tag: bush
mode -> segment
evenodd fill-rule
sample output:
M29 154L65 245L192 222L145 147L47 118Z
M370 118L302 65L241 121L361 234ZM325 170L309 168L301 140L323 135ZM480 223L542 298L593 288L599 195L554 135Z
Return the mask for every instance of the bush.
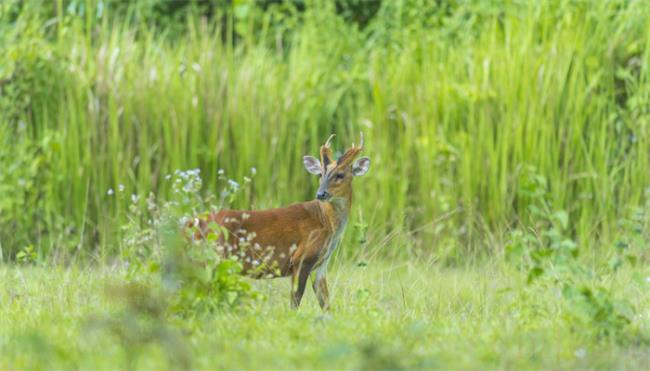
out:
M178 171L166 177L172 188L170 200L157 202L154 195L150 194L146 201L147 207L145 212L139 207L140 197L134 194L130 196L132 203L127 216L129 222L123 228L122 258L129 264L130 277L137 277L142 271L160 273L162 286L166 293L169 303L168 310L170 314L189 316L212 312L226 308L235 308L259 296L241 274L242 263L234 258L226 258L220 254L216 241L220 230L217 226L211 226L212 232L202 241L190 241L187 236L195 232L191 230L185 230L188 218L205 215L206 211L224 208L244 193L252 178L245 178L244 187L221 174L221 179L225 184L219 199L213 195L202 196L202 181L199 170ZM113 189L108 192L118 197L124 197L123 192L118 189L117 194Z

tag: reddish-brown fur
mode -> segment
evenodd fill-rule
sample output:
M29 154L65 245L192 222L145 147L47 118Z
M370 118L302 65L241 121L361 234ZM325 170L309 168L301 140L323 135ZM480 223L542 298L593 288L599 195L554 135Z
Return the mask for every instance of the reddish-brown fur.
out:
M290 205L286 207L257 211L223 210L189 222L186 226L194 231L193 236L195 240L201 240L211 232L209 226L212 222L220 227L218 244L225 256L237 256L243 263L244 273L256 278L292 276L292 303L294 307L299 306L309 276L313 269L317 271L313 287L321 307L325 310L329 308L328 290L325 276L328 259L339 240L347 221L352 199L352 184L353 168L352 161L360 151L361 147L353 147L341 157L344 161L338 164L331 159L331 152L327 143L321 150L322 173L320 190L325 189L329 200L314 200ZM361 175L366 172L369 162L366 158L367 164L363 172L355 175ZM334 181L332 174L339 175Z

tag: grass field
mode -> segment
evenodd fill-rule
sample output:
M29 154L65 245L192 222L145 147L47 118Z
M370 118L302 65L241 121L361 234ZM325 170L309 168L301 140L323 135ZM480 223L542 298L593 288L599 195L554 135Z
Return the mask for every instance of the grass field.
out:
M479 266L460 268L445 268L419 261L392 264L373 262L364 267L336 261L331 272L333 310L326 315L321 312L312 293L306 295L304 305L298 312L288 309L288 280L258 281L254 286L268 298L241 310L202 316L176 323L174 319L166 320L164 325L178 329L178 338L156 338L144 343L144 335L116 336L116 328L148 328L152 319L145 317L107 329L93 325L99 317L120 318L125 309L122 302L105 293L105 287L125 277L124 271L118 268L87 269L3 268L0 272L0 290L1 368L52 368L111 369L132 366L139 369L159 369L173 361L199 369L225 368L230 369L412 369L416 368L469 369L644 369L650 361L647 343L640 343L631 335L638 331L648 332L650 324L650 270L626 271L603 279L603 284L615 291L617 296L628 298L639 309L631 324L634 329L629 335L605 340L595 337L589 327L573 320L557 288L530 288L521 273L495 261ZM172 353L166 347L169 342L182 342L184 346L174 345Z
M0 0L0 369L371 369L644 369L650 362L650 7L645 1L503 0L357 2L353 0L172 2L153 0L130 3L119 0ZM236 274L237 264L214 257L212 246L178 243L179 222L212 208L260 209L313 199L318 181L303 170L302 155L313 155L333 132L336 155L357 141L362 130L372 166L369 174L355 181L354 202L343 243L329 269L333 310L322 314L310 289L299 311L290 310L288 280L251 281Z

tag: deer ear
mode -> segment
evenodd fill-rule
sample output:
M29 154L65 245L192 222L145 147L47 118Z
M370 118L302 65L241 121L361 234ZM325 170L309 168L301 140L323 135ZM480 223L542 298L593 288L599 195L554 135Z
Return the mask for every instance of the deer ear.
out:
M369 169L370 165L370 161L368 157L362 157L355 161L352 166L352 172L353 176L361 176L365 174Z
M304 156L303 158L303 162L306 169L310 174L319 175L321 175L322 171L320 161L314 157L312 156Z

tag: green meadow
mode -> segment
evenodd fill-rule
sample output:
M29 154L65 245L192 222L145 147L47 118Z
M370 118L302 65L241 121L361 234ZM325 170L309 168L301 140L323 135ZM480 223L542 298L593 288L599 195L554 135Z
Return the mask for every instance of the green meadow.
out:
M0 3L0 369L643 369L650 365L650 7L643 1L376 0L233 1L8 0ZM240 264L215 255L212 243L190 244L179 235L184 218L220 208L265 209L313 199L319 182L303 168L302 155L315 155L331 133L336 155L357 142L362 131L371 167L367 175L354 181L354 200L344 240L328 266L332 309L323 314L309 286L299 310L289 308L289 279L253 280L239 275Z
M600 337L592 332L598 324L583 323L574 318L574 307L563 300L561 291L552 287L530 287L520 273L497 263L459 268L444 268L431 262L374 263L362 268L339 260L333 262L330 277L333 309L323 316L312 292L307 292L300 310L294 311L289 308L288 280L258 281L254 287L268 298L241 309L182 320L153 318L105 294L105 287L127 278L124 272L116 268L80 269L3 268L0 274L2 281L0 323L2 337L0 367L4 369L165 369L363 369L621 369L638 370L646 368L650 359L647 342L640 342L636 337L648 332L649 283L635 279L636 274L650 275L650 269L620 273L606 278L602 284L618 296L628 298L639 311L626 334ZM159 334L152 329L164 326L177 332Z

